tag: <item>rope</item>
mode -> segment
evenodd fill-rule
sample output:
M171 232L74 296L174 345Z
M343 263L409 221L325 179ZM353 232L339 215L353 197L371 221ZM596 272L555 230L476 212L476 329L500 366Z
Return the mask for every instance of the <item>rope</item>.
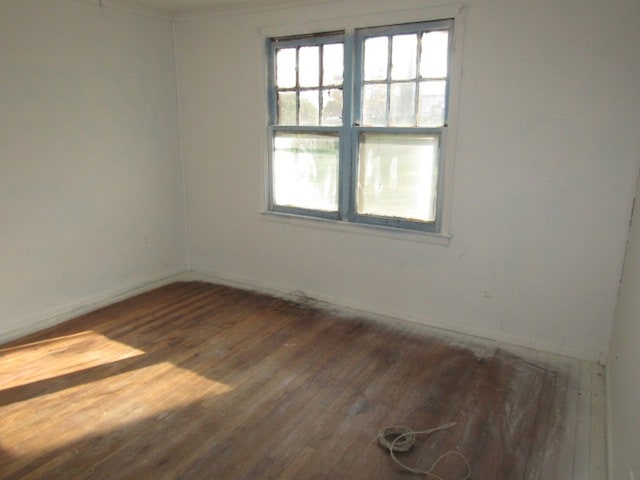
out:
M415 474L429 477L438 480L445 480L444 478L432 472L441 461L450 456L455 455L462 459L466 467L467 472L462 480L469 480L471 475L471 468L469 463L465 456L459 452L454 450L447 451L436 459L428 470L423 470L405 465L395 457L395 452L407 452L413 447L416 435L428 435L437 431L448 429L454 426L456 422L452 422L426 430L420 431L414 431L405 426L388 427L381 430L378 435L378 441L382 447L388 449L392 460L402 468L407 471ZM389 437L394 439L389 441Z

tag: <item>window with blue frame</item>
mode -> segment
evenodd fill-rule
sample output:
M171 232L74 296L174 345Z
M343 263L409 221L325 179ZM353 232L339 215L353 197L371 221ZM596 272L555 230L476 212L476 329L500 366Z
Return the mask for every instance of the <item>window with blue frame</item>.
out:
M302 36L270 39L270 115L269 210L279 212L372 225L439 232L442 214L444 149L447 126L453 20L435 21Z

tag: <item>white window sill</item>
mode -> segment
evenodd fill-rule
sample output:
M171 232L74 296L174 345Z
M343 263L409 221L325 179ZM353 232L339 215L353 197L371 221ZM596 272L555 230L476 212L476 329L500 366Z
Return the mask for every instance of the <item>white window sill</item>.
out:
M388 227L374 225L370 225L297 215L293 214L269 211L262 211L262 218L268 221L300 227L311 228L315 228L351 234L382 237L397 240L448 246L450 241L451 235L443 233L435 233Z

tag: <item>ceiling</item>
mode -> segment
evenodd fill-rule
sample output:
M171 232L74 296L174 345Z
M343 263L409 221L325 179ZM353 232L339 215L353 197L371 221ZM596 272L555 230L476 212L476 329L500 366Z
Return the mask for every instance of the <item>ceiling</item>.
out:
M161 10L169 13L176 14L211 8L218 7L226 7L247 4L255 4L257 0L128 0L127 3L140 6ZM260 3L269 3L270 0L260 0Z

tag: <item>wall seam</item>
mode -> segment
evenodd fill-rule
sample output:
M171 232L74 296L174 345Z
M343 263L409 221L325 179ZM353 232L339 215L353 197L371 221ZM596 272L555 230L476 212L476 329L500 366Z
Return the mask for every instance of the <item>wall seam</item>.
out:
M175 91L178 122L178 141L179 153L178 158L180 165L180 169L183 203L183 208L184 252L187 271L192 271L190 248L189 222L188 207L188 201L186 175L186 171L184 158L183 141L183 123L181 99L179 91L179 79L177 61L176 36L176 21L174 17L172 21L172 52L174 68L175 82Z

